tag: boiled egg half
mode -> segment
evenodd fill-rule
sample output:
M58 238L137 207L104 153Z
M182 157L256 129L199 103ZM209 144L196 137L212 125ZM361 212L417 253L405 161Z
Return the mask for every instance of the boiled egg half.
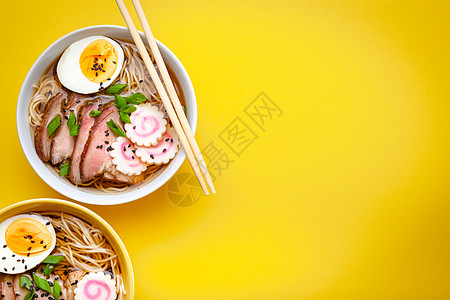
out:
M31 269L43 261L52 251L56 244L56 235L53 227L47 219L41 215L29 214L21 214L10 218L0 223L0 272L10 274L16 274L24 272Z
M57 75L59 80L63 86L72 91L83 94L88 94L98 92L108 87L119 75L124 62L124 53L121 47L116 41L104 36L92 36L80 40L70 45L64 52L57 64Z

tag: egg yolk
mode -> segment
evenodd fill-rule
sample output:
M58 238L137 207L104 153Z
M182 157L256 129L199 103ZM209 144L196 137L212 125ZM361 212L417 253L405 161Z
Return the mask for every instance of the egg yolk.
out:
M37 255L49 249L52 244L52 235L45 225L35 219L27 218L23 218L13 221L6 230L5 237L8 248L15 253L24 256Z
M117 67L118 57L117 52L115 48L111 43L104 39L99 39L92 42L85 48L81 54L79 62L82 72L85 76L88 79L92 82L97 83L104 82L113 75Z

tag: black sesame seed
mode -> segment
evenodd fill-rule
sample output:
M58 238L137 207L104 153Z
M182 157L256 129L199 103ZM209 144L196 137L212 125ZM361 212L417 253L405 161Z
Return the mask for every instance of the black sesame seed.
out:
M107 78L108 81L112 79L111 78Z
M163 153L166 152L166 149L163 149L162 153L163 151Z
M27 257L31 256L30 255L30 253L27 253Z
M150 156L153 160L154 158L154 157L151 153Z
M66 118L64 119L68 120L68 116L67 115L63 117Z
M131 146L131 144L128 144L128 148L132 147Z
M29 246L28 251L32 249L32 247L30 247Z
M115 64L116 64L116 61L111 61Z
M12 283L8 281L7 284L8 286L12 286Z
M61 227L59 226L56 227L58 228L56 229L61 230Z
M109 132L105 134L105 136L109 136Z
M31 240L31 243L35 243L35 241L33 240Z
M173 139L169 140L172 142L170 143L173 143Z
M126 151L126 147L123 147L123 151Z
M136 128L136 126L133 126L134 131Z
M15 257L15 254L12 254L12 257Z
M169 138L165 139L165 142L168 142L169 140Z
M142 83L143 82L142 78L140 81L139 79L139 83Z
M48 245L44 245L43 249L45 249L47 246Z
M133 149L132 152L135 153L136 153L136 150Z
M27 270L28 269L26 264L25 266L25 270Z
M51 224L50 222L47 222L46 225L47 226Z
M40 244L43 244L43 240L42 241L41 239Z
M22 263L24 263L24 261L26 260L22 259Z
M6 260L6 257L2 257L2 260Z
M66 111L67 110L63 108L62 110L65 114ZM49 222L48 221L48 223L49 223Z
M95 75L98 76L98 72L96 72Z
M12 269L14 272L15 268L15 267L13 267Z
M5 272L7 272L7 268L4 268Z
M109 141L105 141L105 144L109 144Z
M133 155L132 157L133 161L135 158Z
M4 246L3 244L3 248L6 248L7 247L6 243Z
M99 148L102 149L103 147L103 145L100 145Z
M81 100L77 100L76 102L77 104L81 102Z

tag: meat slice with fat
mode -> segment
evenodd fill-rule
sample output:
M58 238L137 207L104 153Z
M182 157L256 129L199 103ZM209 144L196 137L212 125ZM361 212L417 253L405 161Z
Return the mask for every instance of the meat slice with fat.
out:
M61 110L63 102L65 98L62 93L58 93L49 100L46 105L44 109L43 118L40 126L36 126L35 137L35 146L37 154L43 162L47 162L50 160L51 142L51 137L48 136L48 132L47 128L49 124L53 119L59 115L61 116Z
M86 96L81 94L71 92L69 95L65 104L62 108L62 117L60 128L51 142L51 160L52 164L56 165L71 157L73 151L76 138L75 136L70 136L70 129L67 123L72 111L78 119L78 114L80 109L85 102Z
M79 122L80 127L78 135L75 142L72 158L70 166L70 173L69 177L72 182L77 185L82 183L80 168L80 164L82 159L82 155L90 135L91 130L95 122L95 117L88 116L91 111L97 111L101 102L101 98L96 98L95 100L88 102L81 108Z
M113 165L111 157L109 153L110 146L116 137L116 134L108 127L107 122L113 120L123 131L123 125L120 119L119 111L112 101L102 107L102 113L98 116L92 129L87 143L84 149L80 166L82 181L86 182L91 180L97 176L102 174L106 171L110 170Z

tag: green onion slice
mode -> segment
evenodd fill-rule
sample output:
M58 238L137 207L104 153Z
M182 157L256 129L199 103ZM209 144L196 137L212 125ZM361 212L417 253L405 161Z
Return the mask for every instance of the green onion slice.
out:
M129 103L134 104L139 104L143 102L148 99L147 97L140 93L136 93L126 97L125 96L125 100Z
M49 138L57 129L58 129L61 123L61 117L62 116L58 115L49 123L47 129Z
M126 123L130 123L131 125L131 122L130 117L128 113L125 113L121 111L119 111L120 117L122 121L122 122Z
M89 113L89 116L94 117L100 116L99 115L103 112L99 111L92 111Z
M59 176L65 176L69 175L70 169L69 171L70 167L70 163L67 163L60 166L60 171Z
M20 279L20 286L23 287L24 287L29 290L31 289L32 282L30 278L26 276L21 276Z
M61 286L60 285L57 281L58 280L54 280L53 287L53 293L52 293L55 299L55 300L59 300L61 290Z
M113 84L106 89L105 93L108 94L119 94L124 91L127 86L127 84Z
M109 128L118 136L125 137L126 135L120 127L111 119L107 122L106 122Z
M64 256L60 255L50 255L46 257L42 263L51 264L57 264L61 262L64 258ZM67 165L70 163L65 164Z
M49 292L47 293L51 293L51 289L48 281L38 276L34 273L33 274L32 273L33 277L35 283L37 287L43 290Z
M79 128L80 128L79 124L74 124L70 130L70 136L77 136L79 133Z
M129 104L125 105L121 107L120 108L121 111L125 113L131 113L135 111L136 111L136 107L132 105L127 105Z
M23 300L30 300L34 299L34 294L35 294L34 290L30 290L24 297Z
M43 271L43 275L48 276L51 274L54 268L54 265L52 264L47 264L44 269Z
M121 96L117 94L115 96L115 105L120 108L125 105L127 104L127 102L124 97Z
M68 119L67 124L70 129L72 129L72 128L76 123L76 118L74 113L72 111Z

